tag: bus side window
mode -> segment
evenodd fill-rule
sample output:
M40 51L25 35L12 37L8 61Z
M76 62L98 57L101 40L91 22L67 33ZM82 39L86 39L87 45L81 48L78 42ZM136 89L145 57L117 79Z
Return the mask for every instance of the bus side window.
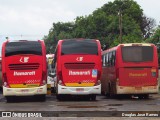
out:
M106 59L105 54L101 57L103 57L103 67L107 66L106 65Z
M112 61L111 59L111 65L114 66L115 66L115 51L112 52L112 58L111 56Z
M106 57L106 66L109 66L109 56L108 58L109 54L107 52Z
M48 72L48 59L46 57L46 66Z
M112 52L109 52L109 66L112 66Z

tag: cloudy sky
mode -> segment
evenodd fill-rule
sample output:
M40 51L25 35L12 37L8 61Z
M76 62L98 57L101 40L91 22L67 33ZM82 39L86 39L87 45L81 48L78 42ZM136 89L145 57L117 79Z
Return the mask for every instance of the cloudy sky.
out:
M11 39L42 39L43 36L48 34L49 30L52 26L52 23L60 21L63 22L73 21L77 16L83 16L91 14L92 12L98 8L99 8L109 1L115 1L113 0L0 0L0 45L4 40L7 35ZM159 4L160 6L160 0L136 0L143 10L146 15L155 19L157 23L158 24L160 20L160 14L159 16L160 9Z

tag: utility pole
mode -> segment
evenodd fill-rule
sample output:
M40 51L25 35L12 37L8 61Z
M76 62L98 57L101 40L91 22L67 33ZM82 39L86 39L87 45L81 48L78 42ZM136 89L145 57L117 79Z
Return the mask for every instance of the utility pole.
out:
M120 43L122 43L122 17L121 8L119 11L119 29L120 33L119 37L120 39Z

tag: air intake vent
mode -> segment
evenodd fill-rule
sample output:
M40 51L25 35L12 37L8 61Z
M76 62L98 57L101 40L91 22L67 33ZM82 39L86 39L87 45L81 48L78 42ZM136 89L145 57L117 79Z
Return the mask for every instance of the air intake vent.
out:
M95 64L93 63L65 63L65 68L68 69L93 69L95 66Z
M12 70L27 70L38 69L39 67L39 63L30 63L26 64L9 64L9 69Z

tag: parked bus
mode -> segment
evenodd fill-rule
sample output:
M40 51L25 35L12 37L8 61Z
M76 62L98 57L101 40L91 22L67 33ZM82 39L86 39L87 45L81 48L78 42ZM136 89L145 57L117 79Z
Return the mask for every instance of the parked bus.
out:
M6 97L7 101L12 101L14 96L30 96L34 95L38 97L39 99L44 101L45 100L45 96L47 92L47 87L46 83L47 78L46 61L46 51L44 41L39 40L35 41L22 40L14 41L10 41L8 40L2 44L2 70L3 90L3 95Z
M140 98L148 98L149 94L158 93L158 62L157 49L155 45L154 44L138 43L129 44L121 44L115 47L109 49L102 52L103 63L102 72L102 76L101 80L102 84L102 93L108 95L119 95L123 94L128 95L135 95L139 97Z
M102 67L101 54L101 46L99 40L89 39L69 39L67 40L59 40L58 44L56 48L55 53L54 63L56 70L57 81L56 86L56 91L57 99L62 100L64 95L84 95L88 96L88 98L92 100L96 100L96 95L101 93L101 84L100 80Z

